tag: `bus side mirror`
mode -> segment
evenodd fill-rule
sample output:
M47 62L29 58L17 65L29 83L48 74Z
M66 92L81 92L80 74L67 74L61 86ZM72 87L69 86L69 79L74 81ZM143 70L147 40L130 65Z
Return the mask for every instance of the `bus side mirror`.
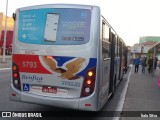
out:
M12 17L14 20L15 22L16 18L16 14L14 13L13 12Z

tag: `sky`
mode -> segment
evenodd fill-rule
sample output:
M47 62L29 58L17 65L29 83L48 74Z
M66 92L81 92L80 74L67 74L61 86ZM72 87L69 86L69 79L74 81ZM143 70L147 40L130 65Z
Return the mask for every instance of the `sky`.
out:
M102 14L114 29L119 36L125 41L126 45L132 46L133 45L139 42L139 38L145 36L160 36L160 16L159 12L160 10L159 3L160 5L160 0L8 0L8 6L7 14L8 16L12 16L12 12L13 14L17 8L35 5L46 4L63 3L74 4L78 4L95 5L99 6L101 9ZM0 3L0 12L6 13L6 2L7 0L1 0Z

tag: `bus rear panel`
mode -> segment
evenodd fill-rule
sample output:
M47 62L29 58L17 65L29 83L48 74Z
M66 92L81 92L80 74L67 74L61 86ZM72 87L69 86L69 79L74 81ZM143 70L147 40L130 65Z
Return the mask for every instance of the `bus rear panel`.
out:
M97 84L99 75L97 70L98 68L98 53L99 49L96 47L99 43L99 34L100 12L99 7L94 6L72 5L43 5L39 6L35 6L17 9L16 14L14 33L13 50L12 58L13 60L12 68L11 89L10 96L11 100L41 104L60 107L67 108L96 111L99 110L97 102L98 95L96 91L98 90ZM95 25L95 19L98 19L98 23Z

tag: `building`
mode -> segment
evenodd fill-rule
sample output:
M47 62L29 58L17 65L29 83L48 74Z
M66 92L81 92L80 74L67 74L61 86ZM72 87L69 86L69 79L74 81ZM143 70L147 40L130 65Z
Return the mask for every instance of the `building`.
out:
M152 54L158 57L159 63L160 61L160 42L158 42L152 46L151 49L149 49L148 53L151 54Z
M152 48L153 46L154 45L158 42L160 41L160 37L155 37L157 36L152 37L150 36L146 36L144 37L140 37L139 42L139 44L134 44L132 48L131 47L131 52L133 56L133 58L138 57L144 57L145 56L146 57L148 53L148 50Z
M139 45L140 44L148 42L159 42L160 41L160 37L156 36L142 36L144 37L140 37L139 41Z
M5 22L6 16L2 14L4 13L0 12L0 37L2 33L1 33L4 29L5 31ZM7 30L12 31L13 31L14 27L14 21L12 17L7 17Z
M14 25L14 21L12 17L7 17L7 32L6 36L7 34L6 38L6 42L7 46L6 47L8 52L8 49L12 49L10 48L12 44L13 34ZM0 54L4 53L2 52L3 50L3 43L5 30L5 26L6 16L2 14L4 13L0 12Z

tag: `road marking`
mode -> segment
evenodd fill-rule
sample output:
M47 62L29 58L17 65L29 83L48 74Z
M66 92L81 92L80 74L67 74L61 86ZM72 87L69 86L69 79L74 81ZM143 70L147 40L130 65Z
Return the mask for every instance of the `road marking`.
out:
M5 70L11 70L11 68L0 68L0 71Z
M130 70L127 81L122 92L122 95L120 96L120 100L117 107L115 111L122 111L123 109L124 104L125 100L125 97L127 92L128 86L129 83L132 70L132 65L130 65ZM118 120L121 118L119 117L114 117L114 119L112 120Z

